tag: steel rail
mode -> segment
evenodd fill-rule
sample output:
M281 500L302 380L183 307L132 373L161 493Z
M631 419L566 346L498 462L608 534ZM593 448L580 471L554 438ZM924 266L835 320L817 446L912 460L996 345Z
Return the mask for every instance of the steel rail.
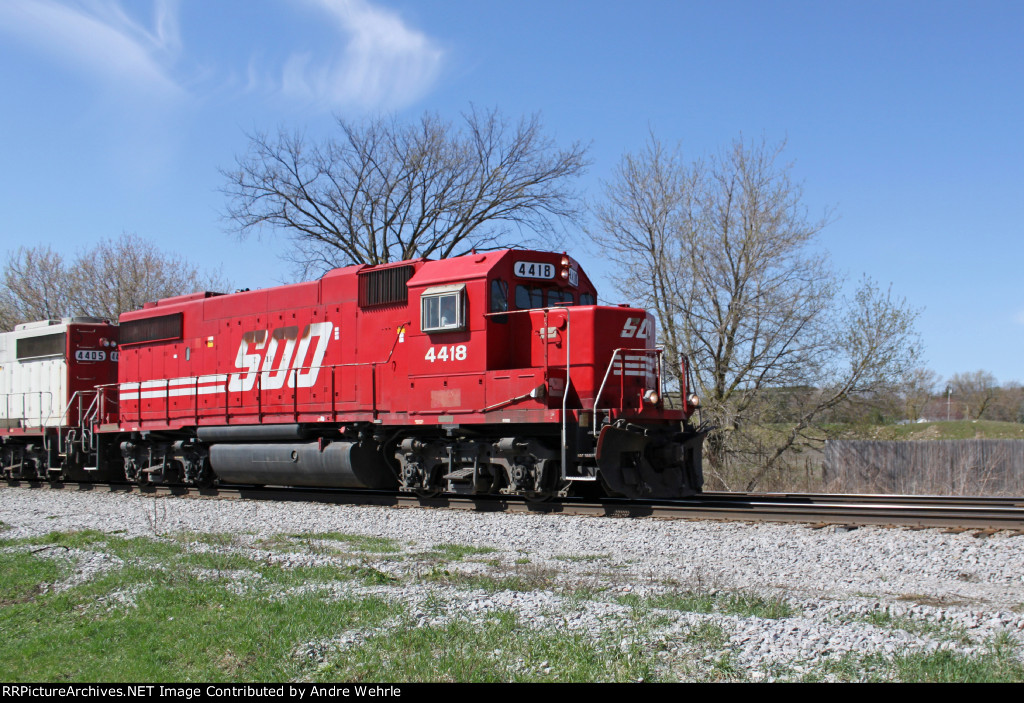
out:
M766 492L735 493L729 492L705 492L700 495L705 498L718 500L745 499L793 503L824 503L840 500L845 503L887 503L911 505L999 505L1024 507L1024 496L959 496L937 495L885 494L846 494Z
M1024 498L927 496L711 493L692 498L670 501L634 501L622 499L587 500L569 499L536 503L516 497L484 496L438 496L429 498L391 491L239 486L221 486L209 488L158 485L143 486L127 483L75 483L53 484L40 481L8 480L5 485L12 487L50 488L56 490L101 491L171 496L286 501L303 501L339 504L457 509L481 512L498 512L703 520L802 523L813 525L870 525L1010 530L1024 533Z

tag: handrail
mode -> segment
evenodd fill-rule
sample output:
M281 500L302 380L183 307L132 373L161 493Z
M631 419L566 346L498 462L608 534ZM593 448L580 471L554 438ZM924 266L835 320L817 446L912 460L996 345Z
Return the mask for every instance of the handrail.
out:
M549 328L548 321L550 311L564 311L566 315L566 375L565 384L562 390L561 427L561 479L567 479L567 452L568 448L567 435L567 402L571 377L572 358L571 353L571 308L566 306L557 306L555 307L533 308L522 310L486 313L484 317L525 313L529 313L541 310L544 314L544 320L545 336ZM548 375L548 341L545 337L544 350L545 377Z
M663 396L662 390L661 357L664 349L656 348L651 349L643 348L616 348L613 352L597 395L595 396L592 410L593 416L592 434L597 434L597 424L598 404L603 393L609 376L613 369L616 358L620 352L628 352L649 355L653 353L657 356L658 363L657 374L657 383L659 398ZM622 368L620 378L624 389L625 371L625 357L623 353ZM620 391L620 403L625 392Z
M596 435L597 431L597 422L598 404L603 392L609 376L613 368L615 360L619 353L624 348L617 348L613 351L600 387L594 401L592 409L593 420L592 433ZM624 371L624 363L623 368Z
M54 417L52 412L48 412L44 417L43 412L43 397L47 395L48 399L47 407L52 408L53 402L53 395L52 391L28 391L24 392L3 394L5 399L5 405L6 419L17 419L24 424L26 420L38 420L39 427L44 427L44 421L49 421ZM26 396L38 396L39 406L39 414L37 418L29 418L27 413L26 404ZM17 418L12 418L10 402L11 398L17 396L21 396L21 416ZM57 416L58 424L62 416Z
M84 430L87 426L91 426L98 414L99 392L99 387L93 389L76 391L73 394L63 414L60 419L63 425L73 403L77 400L78 404L78 425ZM83 409L82 402L83 398L90 394L92 395L92 401L87 407Z
M335 387L334 374L336 369L348 367L370 367L375 386L375 367L389 363L400 339L396 334L396 339L386 359L382 361L355 362L334 364L301 366L288 366L284 376L289 379L289 387L292 391L293 415L297 416L297 377L302 373L316 369L320 370L329 369L331 373L332 399L332 413L336 414L333 388ZM151 379L152 382L163 383L165 410L165 423L170 423L170 381L193 378L192 395L194 402L194 413L198 424L199 379L204 376L216 377L223 375L223 391L225 395L225 422L230 420L229 386L232 375L239 371L232 371L225 373L199 374L192 376L184 376L179 379ZM257 397L258 417L262 418L262 402L263 384L262 379L264 375L281 373L280 369L260 369L254 372L256 376L255 388ZM138 417L142 421L142 382L129 381L103 385L96 388L111 388L120 392L123 386L129 384L138 385L139 399ZM376 388L374 387L373 398L373 412L376 413ZM158 386L147 390L161 390Z
M108 403L108 395L111 390L120 392L120 383L116 383L102 384L95 387L97 391L99 400L98 417L106 419L108 412L106 407ZM119 407L120 401L119 397L115 396L113 401L114 405Z
M94 418L98 416L99 394L96 390L94 392L93 400L88 407L85 412L86 416L89 417Z

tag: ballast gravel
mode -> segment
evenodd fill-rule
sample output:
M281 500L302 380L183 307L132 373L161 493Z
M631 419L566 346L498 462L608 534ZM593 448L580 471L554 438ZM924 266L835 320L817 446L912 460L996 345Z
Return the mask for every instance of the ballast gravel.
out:
M595 639L631 644L638 603L661 617L641 634L670 671L676 658L710 667L728 657L733 677L754 680L793 679L843 657L892 656L945 650L981 657L996 638L1015 647L1019 659L1024 645L1024 537L1013 533L864 527L853 529L780 524L476 513L452 510L343 506L309 503L155 497L133 493L0 487L0 520L6 540L87 529L125 536L161 539L176 533L232 534L230 545L190 542L189 549L240 551L254 561L288 568L359 563L389 577L380 585L363 585L359 581L309 582L290 592L265 594L267 598L289 597L302 590L340 597L375 595L402 604L413 627L437 626L458 617L475 623L496 612L513 612L523 627L587 633ZM421 579L424 564L418 559L439 545L474 547L469 556L444 562L444 568L466 575L517 576L543 585L496 591ZM693 612L661 605L671 593L750 594L787 606L785 613L769 617L724 610ZM73 574L51 589L67 589L123 564L116 557L95 551L61 549L41 553L74 561ZM296 644L294 654L317 666L345 648L364 642L373 632L340 631L329 640ZM340 558L336 550L318 548L317 536L326 533L387 538L400 552L364 550ZM259 573L237 570L226 579L236 592L264 593ZM710 622L725 635L715 648L702 650L688 634ZM132 608L140 593L112 593L97 607ZM310 535L309 539L289 542L287 549L265 549L266 540L284 535ZM225 578L217 572L196 574L200 578Z

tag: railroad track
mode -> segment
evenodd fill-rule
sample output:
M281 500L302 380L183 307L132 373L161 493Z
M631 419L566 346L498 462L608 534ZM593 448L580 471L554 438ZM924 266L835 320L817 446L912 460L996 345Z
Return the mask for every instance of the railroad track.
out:
M102 491L203 498L322 502L339 504L458 509L482 512L506 512L625 517L653 517L671 519L707 519L733 521L805 523L813 526L840 525L854 526L869 525L954 528L992 530L1010 530L1024 534L1024 497L970 497L855 494L851 495L799 493L740 493L710 492L694 498L666 501L564 499L559 501L531 502L517 498L444 496L428 498L388 491L342 490L240 486L201 488L178 486L139 486L131 484L53 484L31 481L7 481L6 486L76 491Z

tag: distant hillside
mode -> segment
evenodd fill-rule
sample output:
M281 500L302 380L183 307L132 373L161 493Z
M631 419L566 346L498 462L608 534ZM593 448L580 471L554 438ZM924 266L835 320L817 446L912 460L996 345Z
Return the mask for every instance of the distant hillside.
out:
M982 420L973 421L966 420L933 422L860 427L843 434L843 439L902 440L945 440L968 439L1024 439L1024 424L1020 423Z

